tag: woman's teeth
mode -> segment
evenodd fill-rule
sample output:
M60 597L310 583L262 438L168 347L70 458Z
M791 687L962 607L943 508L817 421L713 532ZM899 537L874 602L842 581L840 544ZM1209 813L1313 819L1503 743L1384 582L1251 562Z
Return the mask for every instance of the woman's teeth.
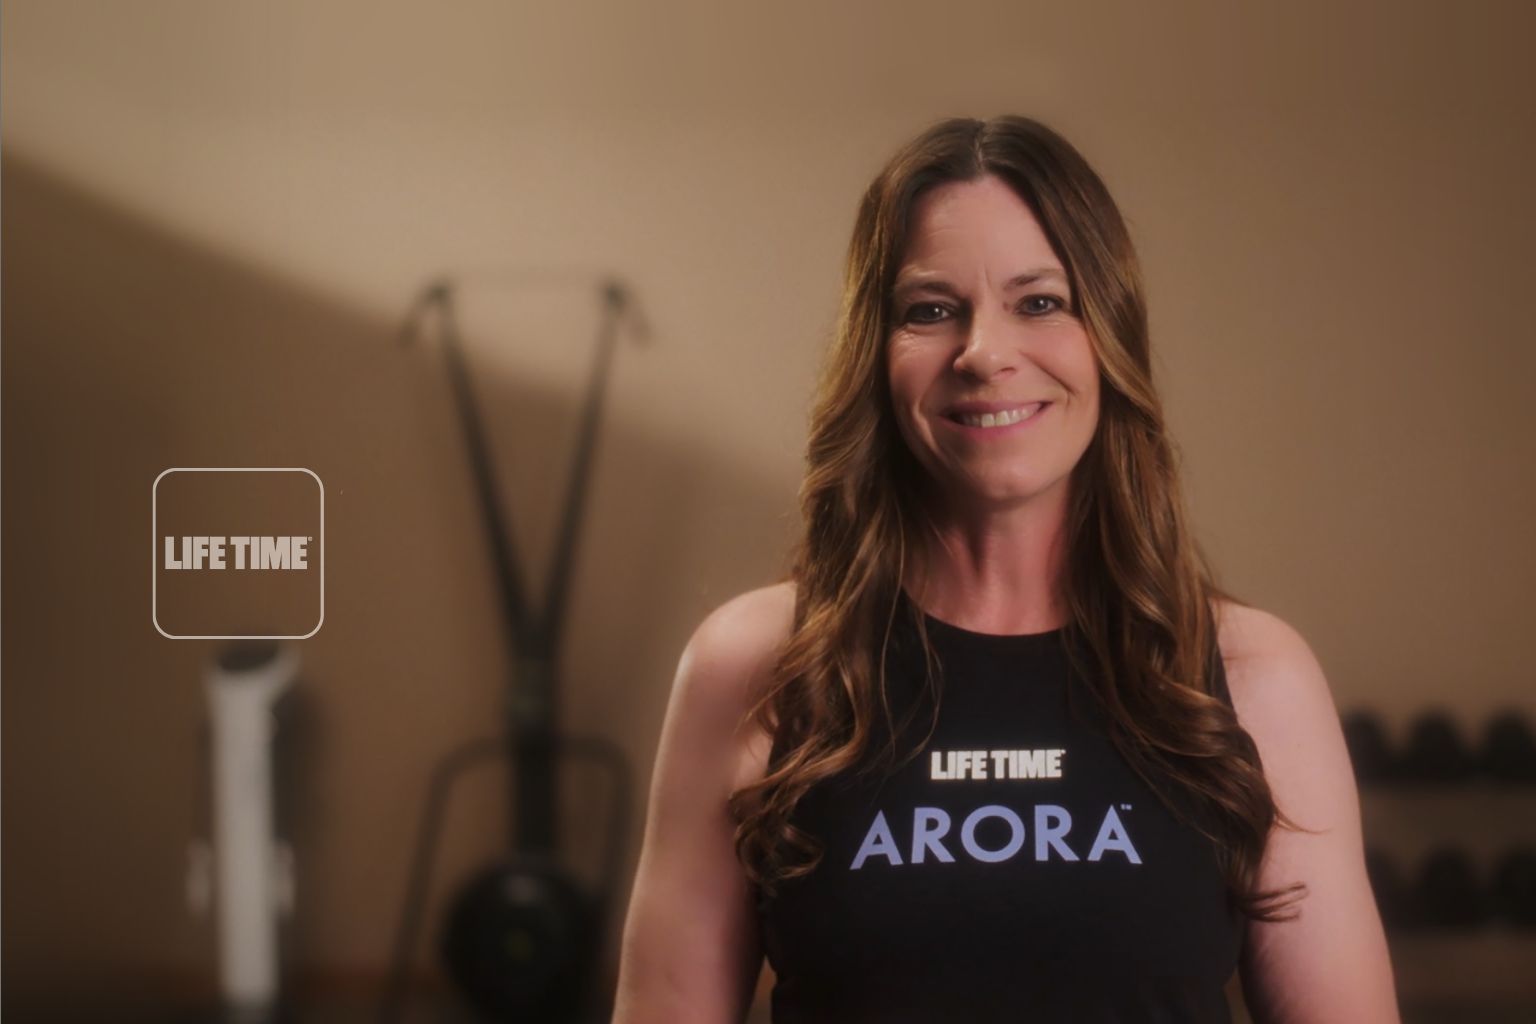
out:
M960 422L971 427L982 427L1007 426L1018 422L1033 414L1048 403L1035 403L1035 404L995 414L991 413L976 415L961 415L955 418Z

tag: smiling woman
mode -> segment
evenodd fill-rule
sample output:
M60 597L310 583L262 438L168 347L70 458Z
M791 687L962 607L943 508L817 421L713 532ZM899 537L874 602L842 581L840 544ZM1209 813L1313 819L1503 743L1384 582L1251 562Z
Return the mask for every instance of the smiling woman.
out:
M1048 238L1024 201L1000 178L990 173L978 179L937 185L913 205L914 230L894 290L892 325L886 352L891 400L903 440L924 468L930 503L945 493L981 495L993 502L1033 496L1039 506L1060 498L1071 470L1091 442L1098 419L1098 368L1085 324L1072 312L1072 288ZM1021 264L1031 268L1009 276L1006 268ZM1014 354L1023 351L1033 357L1020 362Z
M773 1022L1229 1021L1225 987L1238 974L1257 1020L1387 1022L1398 1019L1385 941L1365 872L1355 789L1329 690L1306 643L1276 616L1239 604L1219 586L1186 522L1174 448L1155 387L1140 269L1121 215L1100 178L1062 136L1031 118L942 121L901 148L863 194L847 256L843 308L814 404L801 497L803 528L789 580L735 597L705 619L683 652L659 748L643 848L624 938L616 1022L739 1021L765 954L774 970ZM1032 771L1011 753L1049 750L1053 772Z

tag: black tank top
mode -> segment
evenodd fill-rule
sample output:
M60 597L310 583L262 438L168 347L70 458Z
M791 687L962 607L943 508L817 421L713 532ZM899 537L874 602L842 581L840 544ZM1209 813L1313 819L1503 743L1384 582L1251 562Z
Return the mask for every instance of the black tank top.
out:
M791 818L825 845L823 859L810 875L782 882L774 899L757 890L762 943L777 978L772 993L772 1024L984 1024L1021 1021L1230 1022L1224 987L1236 967L1245 924L1228 895L1210 840L1172 815L1111 744L1093 699L1071 672L1061 632L998 636L969 631L924 614L902 593L886 661L889 700L896 724L917 707L896 748L904 756L926 735L932 716L913 617L921 614L944 673L939 717L923 752L887 776L845 774L811 787ZM1231 704L1221 660L1213 652L1216 694ZM1189 807L1170 783L1162 788L1182 807Z

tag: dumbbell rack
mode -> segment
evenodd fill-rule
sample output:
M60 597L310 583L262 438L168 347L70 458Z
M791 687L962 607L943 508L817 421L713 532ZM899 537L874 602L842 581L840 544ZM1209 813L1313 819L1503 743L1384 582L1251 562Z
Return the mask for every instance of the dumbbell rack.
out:
M1484 886L1491 884L1493 866L1504 852L1516 846L1536 846L1536 782L1516 782L1475 774L1457 781L1358 779L1365 844L1392 857L1408 885L1414 884L1424 860L1432 851L1452 846L1464 851L1476 866ZM1521 928L1496 917L1488 923L1466 926L1420 924L1388 928L1387 935L1405 1020L1536 1020L1536 928Z

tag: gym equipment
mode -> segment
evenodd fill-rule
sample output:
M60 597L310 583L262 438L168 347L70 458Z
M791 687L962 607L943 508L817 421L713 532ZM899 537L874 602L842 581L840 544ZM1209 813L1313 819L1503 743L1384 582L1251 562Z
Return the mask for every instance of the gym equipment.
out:
M1492 895L1497 916L1513 926L1524 929L1536 928L1536 847L1518 846L1509 850L1498 860L1493 873Z
M1477 767L1474 757L1464 742L1454 721L1447 712L1430 711L1422 714L1412 722L1408 740L1399 763L1399 774L1403 779L1423 783L1463 782L1472 777Z
M560 736L556 720L557 663L575 543L616 329L621 315L632 312L627 291L615 280L600 281L603 318L542 612L536 614L525 598L518 562L495 486L488 447L473 396L455 314L455 282L443 278L428 285L411 309L402 335L406 344L412 343L430 315L435 312L494 562L514 674L508 695L504 736L472 741L449 753L438 765L430 782L380 1020L397 1020L447 794L461 770L488 756L507 755L514 770L511 856L478 872L453 898L440 945L447 972L475 1009L492 1019L560 1024L585 1013L601 942L601 925L619 879L629 811L629 770L621 749L605 739ZM556 767L560 756L591 758L609 772L613 797L602 883L596 892L589 892L559 866Z
M1344 736L1356 777L1360 782L1376 782L1391 781L1396 775L1396 763L1387 738L1386 730L1379 716L1368 711L1361 710L1345 715L1342 722Z
M1470 857L1462 850L1452 847L1440 847L1428 854L1421 865L1416 895L1424 925L1453 928L1469 928L1485 923L1489 916L1489 908L1482 882Z
M1480 768L1496 780L1513 783L1527 783L1536 781L1536 737L1526 719L1518 711L1510 710L1494 716L1487 724L1479 751Z
M1414 893L1392 855L1379 848L1368 846L1365 852L1365 864L1384 927L1390 930L1401 930L1413 927L1417 922L1417 911Z
M203 673L209 703L212 777L211 842L193 842L187 882L188 899L196 913L212 913L217 920L219 993L218 1019L264 1024L288 1018L290 1010L281 999L280 917L291 916L294 897L292 853L275 831L273 742L277 737L276 707L296 681L300 659L294 647L272 641L242 641L225 646Z

